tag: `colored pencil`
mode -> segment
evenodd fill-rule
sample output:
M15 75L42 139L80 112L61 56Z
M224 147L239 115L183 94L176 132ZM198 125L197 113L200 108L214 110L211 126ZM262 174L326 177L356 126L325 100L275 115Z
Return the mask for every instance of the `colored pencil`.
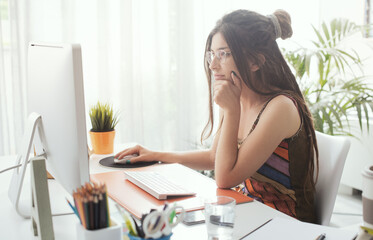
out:
M103 228L110 226L110 215L108 207L108 199L105 184L89 183L85 183L83 186L77 189L73 193L74 207L68 199L66 199L69 205L77 216L80 222L85 229L91 230Z
M105 206L103 195L101 192L99 195L99 212L100 210L99 216L100 214L99 223L99 227L102 228L106 227L105 222L106 224L106 217L102 217L106 215L105 210L106 209Z
M88 200L85 196L83 199L83 201L84 215L86 222L86 229L91 230L91 228L92 230L91 225L89 217L89 211Z
M94 220L94 229L99 229L99 208L97 195L94 195L93 200L93 204Z

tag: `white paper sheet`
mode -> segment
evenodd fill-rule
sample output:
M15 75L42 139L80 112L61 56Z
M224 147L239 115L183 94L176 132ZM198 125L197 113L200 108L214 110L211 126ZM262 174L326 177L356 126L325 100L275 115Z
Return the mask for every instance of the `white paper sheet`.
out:
M358 228L355 233L354 231L336 228L306 223L299 221L290 219L278 218L274 218L266 224L241 239L245 240L270 239L303 240L315 240L321 234L326 234L325 240L350 240L354 239L358 231Z

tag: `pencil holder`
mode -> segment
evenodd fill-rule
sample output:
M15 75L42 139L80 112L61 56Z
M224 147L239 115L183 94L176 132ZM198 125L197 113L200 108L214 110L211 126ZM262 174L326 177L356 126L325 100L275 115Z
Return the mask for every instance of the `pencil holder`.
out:
M131 235L132 234L128 233L128 236L130 240L149 240L144 238L143 238ZM166 236L161 237L156 239L150 238L153 240L169 240L171 238L172 234L172 233Z
M122 229L121 225L119 225L112 220L111 221L112 226L105 228L94 230L88 230L83 227L80 223L78 223L76 228L77 232L77 239L82 240L100 240L104 239L117 240L122 240Z

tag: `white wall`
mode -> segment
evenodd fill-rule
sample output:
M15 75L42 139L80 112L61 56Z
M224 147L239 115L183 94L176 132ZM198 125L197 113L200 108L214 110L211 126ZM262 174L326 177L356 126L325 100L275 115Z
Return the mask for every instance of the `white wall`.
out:
M365 130L362 134L357 121L352 121L352 126L355 130L354 133L357 138L353 137L348 137L351 142L351 146L347 157L342 176L341 183L347 186L357 189L362 190L362 172L365 167L373 165L373 133L372 135L373 127L373 120L370 124L370 134L366 130L366 123L367 122L363 121L363 129Z

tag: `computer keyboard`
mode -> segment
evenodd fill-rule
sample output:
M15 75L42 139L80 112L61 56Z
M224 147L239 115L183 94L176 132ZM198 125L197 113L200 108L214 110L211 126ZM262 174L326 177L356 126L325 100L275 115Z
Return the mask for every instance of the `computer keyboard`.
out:
M156 198L162 200L167 199L168 196L192 196L197 194L192 192L177 184L171 181L165 176L153 171L124 171L125 177L134 184L155 197Z

